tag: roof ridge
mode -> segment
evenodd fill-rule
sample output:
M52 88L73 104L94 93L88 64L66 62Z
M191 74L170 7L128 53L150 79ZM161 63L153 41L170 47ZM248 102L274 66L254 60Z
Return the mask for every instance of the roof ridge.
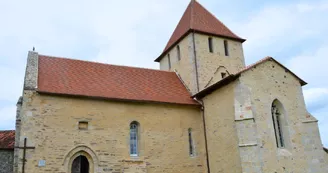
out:
M39 56L42 56L51 58L64 59L68 60L84 62L89 63L99 64L104 65L120 67L127 68L142 69L147 70L158 71L163 72L174 73L174 72L157 69L154 69L142 67L136 67L132 66L120 65L105 63L93 61L84 60L71 58L57 56L53 56L49 55L39 54Z
M191 5L190 3L191 6L190 15L190 19L189 23L190 21L189 28L190 29L194 28L192 27L193 23L193 16L194 6L195 0L191 0Z
M302 86L306 85L307 83L302 79L294 73L284 65L272 57L270 56L265 56L267 57L263 58L256 62L247 66L243 69L233 75L238 75L251 69L256 66L261 64L269 60L271 60L275 62L282 67L292 74L294 77L298 78Z
M242 69L236 73L234 74L238 74L248 70L249 69L265 61L269 59L273 59L271 56L267 56L257 61L246 66Z

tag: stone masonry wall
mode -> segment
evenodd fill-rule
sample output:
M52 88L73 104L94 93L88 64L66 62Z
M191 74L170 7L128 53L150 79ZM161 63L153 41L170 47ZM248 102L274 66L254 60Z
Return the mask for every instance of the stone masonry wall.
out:
M235 122L234 113L234 94L233 90L235 85L232 83L206 96L203 100L205 108L205 115L207 135L208 145L208 149L210 165L211 172L216 173L241 173L241 166L239 153L238 148L238 140Z
M251 89L244 85L238 80L235 83L234 91L235 95L234 99L235 121L238 139L238 145L240 153L241 163L242 168L243 172L248 173L258 173L262 172L261 158L260 149L258 145L259 142L257 126L256 125L256 120L254 116L255 112L252 108L252 94Z
M245 67L245 63L243 51L242 43L235 41L227 39L228 43L229 56L225 56L224 49L224 39L219 37L212 37L213 41L213 53L209 52L209 45L208 41L209 35L195 34L196 50L197 63L199 83L200 85L200 90L204 89L208 84L209 82L214 83L221 79L222 78L215 78L216 81L210 81L215 76L215 72L222 66L226 68L227 71L231 74L235 73L239 71Z
M33 51L29 51L28 53L27 64L25 75L24 86L24 90L32 90L36 89L37 85L38 69L38 53Z
M16 105L16 117L15 134L15 146L19 146L20 132L21 119L20 116L22 104L22 97L20 97ZM16 173L18 168L19 154L19 150L20 150L19 148L15 148L14 151L14 165L13 172Z
M0 148L0 173L13 173L13 169L14 155L14 151L12 150L1 150Z
M308 126L306 122L316 119L307 113L301 86L299 80L290 73L273 61L267 61L244 73L240 78L240 83L251 91L251 109L256 123L257 135L258 140L257 141L258 152L255 156L261 158L260 164L262 169L257 172L298 173L327 172L327 163L324 162L323 156L323 152L316 152L315 147L309 147L310 143L314 144L315 142L317 148L322 148L321 140L319 134L320 133L313 133L313 128ZM272 102L277 98L282 104L285 110L283 126L288 131L285 131L284 140L287 145L283 148L277 148L271 112L271 108ZM308 138L305 131L311 131L311 138ZM315 162L308 153L311 153L315 155L316 160ZM318 130L316 125L315 129Z
M180 52L181 58L179 62L178 57L177 45L173 48L165 55L160 62L161 71L162 70L168 70L177 72L183 81L189 91L193 94L197 93L198 89L197 90L196 70L193 43L193 39L192 34L190 34L183 39L178 44L180 48ZM168 69L168 54L170 54L171 69Z
M118 102L50 96L38 94L32 91L25 91L21 116L22 121L21 128L20 146L26 136L28 146L35 146L36 150L28 150L27 154L26 173L44 173L49 172L68 173L69 167L73 158L81 154L86 156L93 167L90 173L99 173L140 172L155 173L159 172L176 173L206 173L206 162L202 119L199 107L168 104L144 103ZM140 157L130 157L129 152L129 126L132 121L138 121L140 125L139 143ZM196 154L193 158L189 155L188 128L192 128ZM78 130L78 121L88 121L88 130ZM39 160L44 160L46 164L44 167L38 165ZM19 162L19 171L23 163ZM22 157L22 151L19 156Z
M318 126L317 121L303 121L304 130L302 134L302 141L305 145L305 149L304 151L307 157L307 163L308 165L307 172L312 173L321 172L323 171L328 172L328 161L326 158L325 153L322 152L322 143L320 139L319 129Z
M160 66L161 70L166 70L177 71L180 76L192 94L194 94L201 90L218 81L222 79L221 75L218 71L223 69L231 74L235 73L239 71L245 67L245 62L243 52L242 43L235 41L231 40L227 40L228 44L229 56L224 55L224 39L219 37L212 37L213 41L213 48L214 52L212 53L209 52L208 40L209 36L201 34L195 33L193 39L193 33L191 33L187 36L178 44L180 48L181 59L179 62L178 55L177 46L173 48L164 56L160 62ZM197 87L196 70L196 63L198 76L199 88ZM168 53L170 56L171 69L169 69ZM194 50L193 43L195 40L195 47L196 51ZM195 62L195 52L196 56L197 62Z

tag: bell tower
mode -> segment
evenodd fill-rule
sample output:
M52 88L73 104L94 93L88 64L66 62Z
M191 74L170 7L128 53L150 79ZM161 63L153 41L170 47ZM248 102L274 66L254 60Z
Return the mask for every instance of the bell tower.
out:
M179 76L188 88L191 94L195 94L217 82L231 74L236 73L245 67L245 63L242 44L245 40L235 34L212 14L196 1L192 0L188 6L176 28L168 42L163 52L155 61L160 63L160 70L175 71Z

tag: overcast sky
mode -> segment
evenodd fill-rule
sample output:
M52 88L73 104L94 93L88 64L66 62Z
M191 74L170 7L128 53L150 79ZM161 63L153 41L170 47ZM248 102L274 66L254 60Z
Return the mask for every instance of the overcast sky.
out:
M162 51L190 0L139 0L135 1L129 0L58 0L54 1L34 0L0 0L0 78L1 82L0 89L0 129L14 129L16 104L22 90L27 53L35 45L36 51L41 54L73 58L123 65L153 68L158 68L158 64L153 61ZM308 110L318 119L322 139L324 144L328 146L328 35L328 24L327 20L328 12L328 1L314 0L278 0L272 1L252 0L198 0L202 4L238 35L248 40L244 44L246 63L250 64L266 56L273 56L310 84L303 88Z

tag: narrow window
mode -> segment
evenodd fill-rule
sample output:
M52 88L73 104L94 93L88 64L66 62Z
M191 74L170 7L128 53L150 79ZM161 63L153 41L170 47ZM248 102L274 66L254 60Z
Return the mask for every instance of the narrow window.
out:
M171 69L171 63L170 54L168 54L168 61L169 69Z
M209 52L213 53L213 41L212 37L209 37L208 40L209 48Z
M190 128L188 129L188 133L189 147L189 154L190 156L194 156L195 152L194 154L194 148L192 134L192 129Z
M277 106L275 103L273 103L272 108L272 115L273 123L275 134L277 147L279 148L283 148L284 146L284 142L282 130L281 118L282 114L281 116L281 111Z
M221 77L224 78L226 77L226 73L221 73Z
M84 121L80 121L78 124L79 131L80 130L87 130L88 128L88 122Z
M224 44L225 56L229 56L228 42L227 40L224 40Z
M177 58L179 62L181 59L181 57L180 48L178 44L177 49Z
M130 125L130 155L133 156L138 156L138 133L139 123L137 122L132 122Z

